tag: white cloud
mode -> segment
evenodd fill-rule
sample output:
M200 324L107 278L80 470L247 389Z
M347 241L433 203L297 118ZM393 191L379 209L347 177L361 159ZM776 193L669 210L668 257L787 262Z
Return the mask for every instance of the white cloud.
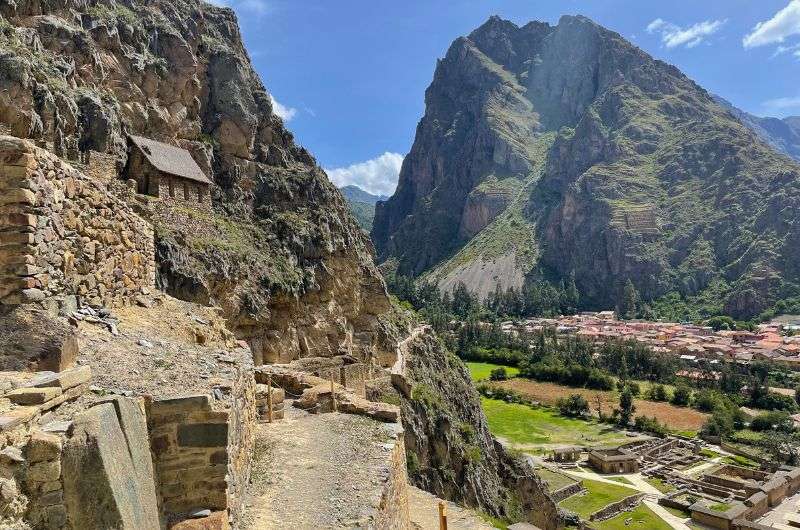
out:
M783 43L787 37L795 35L800 35L800 0L791 0L787 6L776 13L771 19L757 23L751 32L743 38L743 46L747 49L770 44Z
M402 163L404 156L398 153L386 152L373 159L358 163L342 168L326 169L327 174L333 183L339 187L352 184L357 186L372 194L385 195L391 195L396 187Z
M763 106L771 111L776 112L786 111L790 109L800 109L800 95L795 97L784 97L768 100L763 103Z
M660 18L656 18L646 27L646 31L651 34L656 32L660 33L662 42L667 48L672 48L684 45L688 48L692 48L698 45L708 37L720 30L723 25L727 22L727 19L710 21L710 20L697 23L689 27L683 28Z
M282 104L274 98L274 96L270 95L271 103L272 101L273 112L281 118L285 122L289 122L294 118L297 113L297 109L292 107L288 107Z
M772 56L772 58L776 57L783 54L788 53L800 59L800 43L788 46L779 45L776 49Z

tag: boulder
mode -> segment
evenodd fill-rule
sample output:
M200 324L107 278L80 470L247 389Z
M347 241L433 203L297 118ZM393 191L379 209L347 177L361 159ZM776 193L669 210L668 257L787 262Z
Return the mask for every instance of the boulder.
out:
M161 528L157 501L153 466L149 449L149 440L145 415L140 401L126 398L116 398L99 404L76 416L73 423L72 437L66 442L63 457L64 498L74 528L109 528L131 530L157 530Z

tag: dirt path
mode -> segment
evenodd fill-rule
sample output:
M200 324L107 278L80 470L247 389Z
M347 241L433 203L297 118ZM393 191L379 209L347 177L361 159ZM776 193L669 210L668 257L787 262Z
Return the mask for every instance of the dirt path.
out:
M258 426L251 482L242 519L244 530L356 528L367 526L379 501L383 482L386 475L389 452L386 445L391 439L390 426L363 417L337 413L309 414L293 407L286 402L286 419L272 424L262 424Z
M440 499L420 489L409 485L409 508L413 530L434 530L439 528L438 515L438 506ZM453 503L447 501L448 530L491 530L496 528L479 518L476 514Z

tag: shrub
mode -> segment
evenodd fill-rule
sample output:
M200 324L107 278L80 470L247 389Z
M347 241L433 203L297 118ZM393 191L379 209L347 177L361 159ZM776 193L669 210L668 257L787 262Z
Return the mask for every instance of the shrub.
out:
M655 401L663 402L668 400L667 392L665 386L661 384L657 384L652 386L649 390L647 395L648 399Z
M686 406L689 404L691 397L691 391L687 385L681 384L675 388L672 398L670 402L675 405L680 406Z
M508 379L508 375L506 370L504 367L500 367L491 370L489 379L492 381L504 381Z
M750 429L757 432L772 430L776 430L786 432L791 432L794 430L793 421L789 414L785 412L768 412L757 416L750 422Z
M576 417L580 417L588 415L590 410L588 401L581 394L572 394L566 398L559 399L557 403L558 408L561 414L565 416Z
M650 418L646 416L637 416L634 421L634 426L637 431L653 433L659 436L664 436L668 434L668 430L666 426L658 421L655 417Z

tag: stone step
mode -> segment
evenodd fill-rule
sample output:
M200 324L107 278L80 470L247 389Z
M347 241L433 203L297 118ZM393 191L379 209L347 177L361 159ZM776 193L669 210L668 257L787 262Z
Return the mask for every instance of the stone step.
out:
M55 398L62 394L62 389L58 387L27 388L19 388L7 393L4 397L8 398L11 402L20 405L37 405L42 404Z
M87 383L91 380L91 367L87 365L70 369L57 373L52 373L35 378L25 386L38 388L47 387L58 387L65 390Z

